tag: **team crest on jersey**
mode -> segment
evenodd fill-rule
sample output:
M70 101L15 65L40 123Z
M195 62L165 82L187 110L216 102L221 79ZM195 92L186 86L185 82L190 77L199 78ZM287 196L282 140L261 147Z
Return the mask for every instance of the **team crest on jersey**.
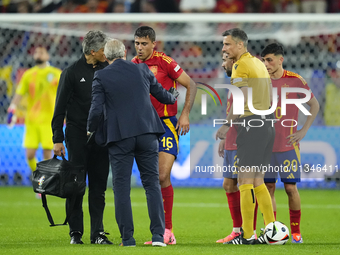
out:
M149 68L156 77L158 70L158 66L150 66Z
M53 73L49 73L47 77L48 82L52 82L53 78L54 78L54 74Z
M235 71L237 69L238 65L239 64L234 64Z

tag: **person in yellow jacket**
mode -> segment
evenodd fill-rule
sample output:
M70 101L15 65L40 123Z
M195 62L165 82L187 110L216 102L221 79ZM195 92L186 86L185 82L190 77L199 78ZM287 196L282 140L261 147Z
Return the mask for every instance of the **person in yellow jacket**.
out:
M40 143L43 150L43 158L46 159L51 158L51 154L53 147L51 124L54 109L55 101L59 78L60 78L61 70L55 67L49 65L49 55L45 47L37 47L35 50L33 58L34 58L36 65L26 71L23 75L17 88L14 96L8 109L8 114L13 114L21 100L25 96L27 96L27 109L25 117L25 130L23 146L26 150L27 163L33 172L36 168L36 152Z

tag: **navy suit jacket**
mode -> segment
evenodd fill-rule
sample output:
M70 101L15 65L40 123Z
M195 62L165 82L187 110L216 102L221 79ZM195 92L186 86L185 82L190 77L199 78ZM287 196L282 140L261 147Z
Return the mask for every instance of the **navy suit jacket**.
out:
M176 100L174 96L162 87L157 81L155 77L146 64L136 64L122 59L118 59L105 68L96 72L93 79L92 88L92 100L87 125L87 130L91 132L96 131L95 138L97 144L104 146L111 142L116 142L128 138L148 133L153 133L159 136L165 133L165 131L159 117L150 100L150 93L159 101L164 104L173 104Z

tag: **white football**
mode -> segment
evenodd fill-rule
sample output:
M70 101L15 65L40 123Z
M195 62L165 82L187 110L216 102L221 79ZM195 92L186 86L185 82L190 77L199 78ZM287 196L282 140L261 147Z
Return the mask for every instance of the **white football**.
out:
M274 245L282 245L286 243L289 239L289 230L287 226L281 222L277 221L269 223L267 226L266 226L264 234L264 238L267 244Z

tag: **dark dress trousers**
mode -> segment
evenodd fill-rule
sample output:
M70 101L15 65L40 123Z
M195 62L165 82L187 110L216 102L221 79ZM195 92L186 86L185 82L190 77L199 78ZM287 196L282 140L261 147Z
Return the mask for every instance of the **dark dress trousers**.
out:
M163 104L172 104L177 100L158 83L153 74L145 64L137 65L122 59L117 59L110 65L103 69L96 72L94 78L92 86L92 102L88 119L88 131L92 132L97 130L95 138L97 143L108 146L113 178L116 220L124 243L132 239L134 231L131 206L130 193L131 172L134 157L138 166L143 186L146 192L148 210L151 223L150 227L153 241L163 241L163 234L165 229L164 210L159 182L158 163L158 137L165 132L157 113L151 103L150 93ZM99 125L101 118L103 121Z

